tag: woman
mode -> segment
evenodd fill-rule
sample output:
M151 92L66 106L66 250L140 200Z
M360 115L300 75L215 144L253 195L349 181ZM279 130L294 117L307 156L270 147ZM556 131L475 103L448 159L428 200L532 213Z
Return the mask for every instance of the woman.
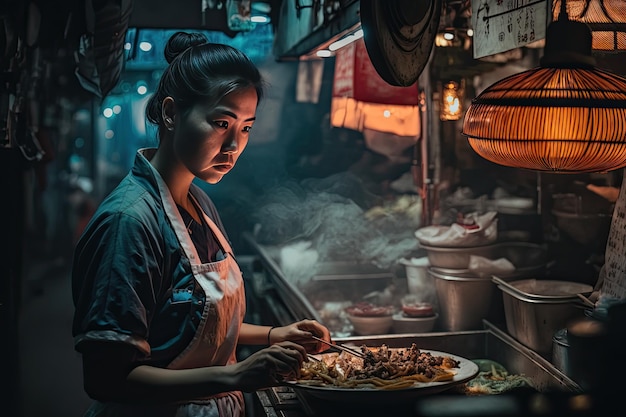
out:
M245 415L243 393L278 384L282 379L296 376L308 353L318 353L326 349L312 335L331 340L328 329L315 321L305 320L287 326L274 328L243 323L245 304L242 276L215 208L208 196L191 181L196 177L211 184L219 182L233 167L247 143L264 87L258 70L244 54L228 46L208 43L204 35L177 32L169 40L164 53L169 63L146 109L147 119L158 126L159 148L139 150L131 171L102 203L76 245L72 279L75 310L73 329L76 350L82 354L85 391L95 400L87 416L240 416ZM235 354L237 344L269 345L237 363Z

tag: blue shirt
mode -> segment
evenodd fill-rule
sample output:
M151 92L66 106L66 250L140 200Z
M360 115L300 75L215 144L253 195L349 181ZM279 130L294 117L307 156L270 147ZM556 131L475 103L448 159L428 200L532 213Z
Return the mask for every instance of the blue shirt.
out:
M187 346L195 334L204 305L204 292L196 283L191 272L189 261L184 255L161 202L154 173L147 159L138 151L131 171L101 204L83 233L75 248L72 275L72 291L75 308L73 331L75 347L78 352L86 342L117 342L129 344L137 348L140 360L156 366L166 366ZM223 225L211 200L200 188L192 184L191 191L210 218L224 231Z

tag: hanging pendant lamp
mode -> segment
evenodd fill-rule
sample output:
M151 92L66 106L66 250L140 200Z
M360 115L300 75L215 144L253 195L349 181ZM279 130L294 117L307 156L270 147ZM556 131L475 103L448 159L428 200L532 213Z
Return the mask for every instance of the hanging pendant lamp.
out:
M467 138L472 149L485 159L504 166L557 173L605 172L626 167L626 79L594 67L595 61L591 54L592 39L591 32L585 24L568 19L564 0L558 20L551 23L547 28L545 49L539 67L504 78L487 88L473 100L465 115L462 132Z
M611 52L626 51L626 2L623 0L567 0L567 5L568 17L572 20L586 23L592 34L592 47L594 51ZM561 0L553 0L552 5L553 10L552 14L556 20L562 7Z

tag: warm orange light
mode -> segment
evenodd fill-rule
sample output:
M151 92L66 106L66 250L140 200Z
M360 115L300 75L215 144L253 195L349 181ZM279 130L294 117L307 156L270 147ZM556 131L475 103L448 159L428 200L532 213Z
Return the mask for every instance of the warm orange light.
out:
M332 126L337 127L341 127L361 131L368 129L384 132L401 136L420 136L420 114L418 106L396 105L363 102L349 97L333 97L331 101L330 121Z
M441 96L442 98L440 112L440 119L446 121L460 120L463 109L463 101L464 89L461 83L454 81L448 81L443 84Z
M624 0L567 0L566 8L569 19L587 24L592 32L593 45L591 49L599 51L622 51L626 50L626 7ZM554 0L552 4L552 11L553 19L556 20L562 7L561 0Z
M542 171L565 172L603 172L626 167L626 80L610 73L595 69L538 68L508 77L491 86L474 99L465 116L463 131L473 149L484 158L501 165Z
M591 52L591 33L585 24L569 21L566 17L550 24L547 34L545 54L539 67L504 78L486 89L473 100L465 115L463 131L473 149L484 158L500 165L533 170L563 173L604 172L626 167L626 78L595 68Z
M370 59L362 37L337 51L334 74L330 116L331 126L340 127L361 131L368 129L400 136L420 136L421 116L418 105L418 87L417 83L407 87L391 86L379 76Z

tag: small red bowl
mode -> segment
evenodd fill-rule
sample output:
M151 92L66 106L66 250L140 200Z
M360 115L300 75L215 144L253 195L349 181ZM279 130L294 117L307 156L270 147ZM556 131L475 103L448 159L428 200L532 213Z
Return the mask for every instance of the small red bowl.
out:
M346 313L351 316L360 317L378 317L389 316L393 315L394 311L393 306L378 306L371 303L365 302L360 302L345 308Z
M422 302L424 303L402 304L402 312L405 317L411 317L413 318L418 317L429 317L435 314L433 307L430 303Z

